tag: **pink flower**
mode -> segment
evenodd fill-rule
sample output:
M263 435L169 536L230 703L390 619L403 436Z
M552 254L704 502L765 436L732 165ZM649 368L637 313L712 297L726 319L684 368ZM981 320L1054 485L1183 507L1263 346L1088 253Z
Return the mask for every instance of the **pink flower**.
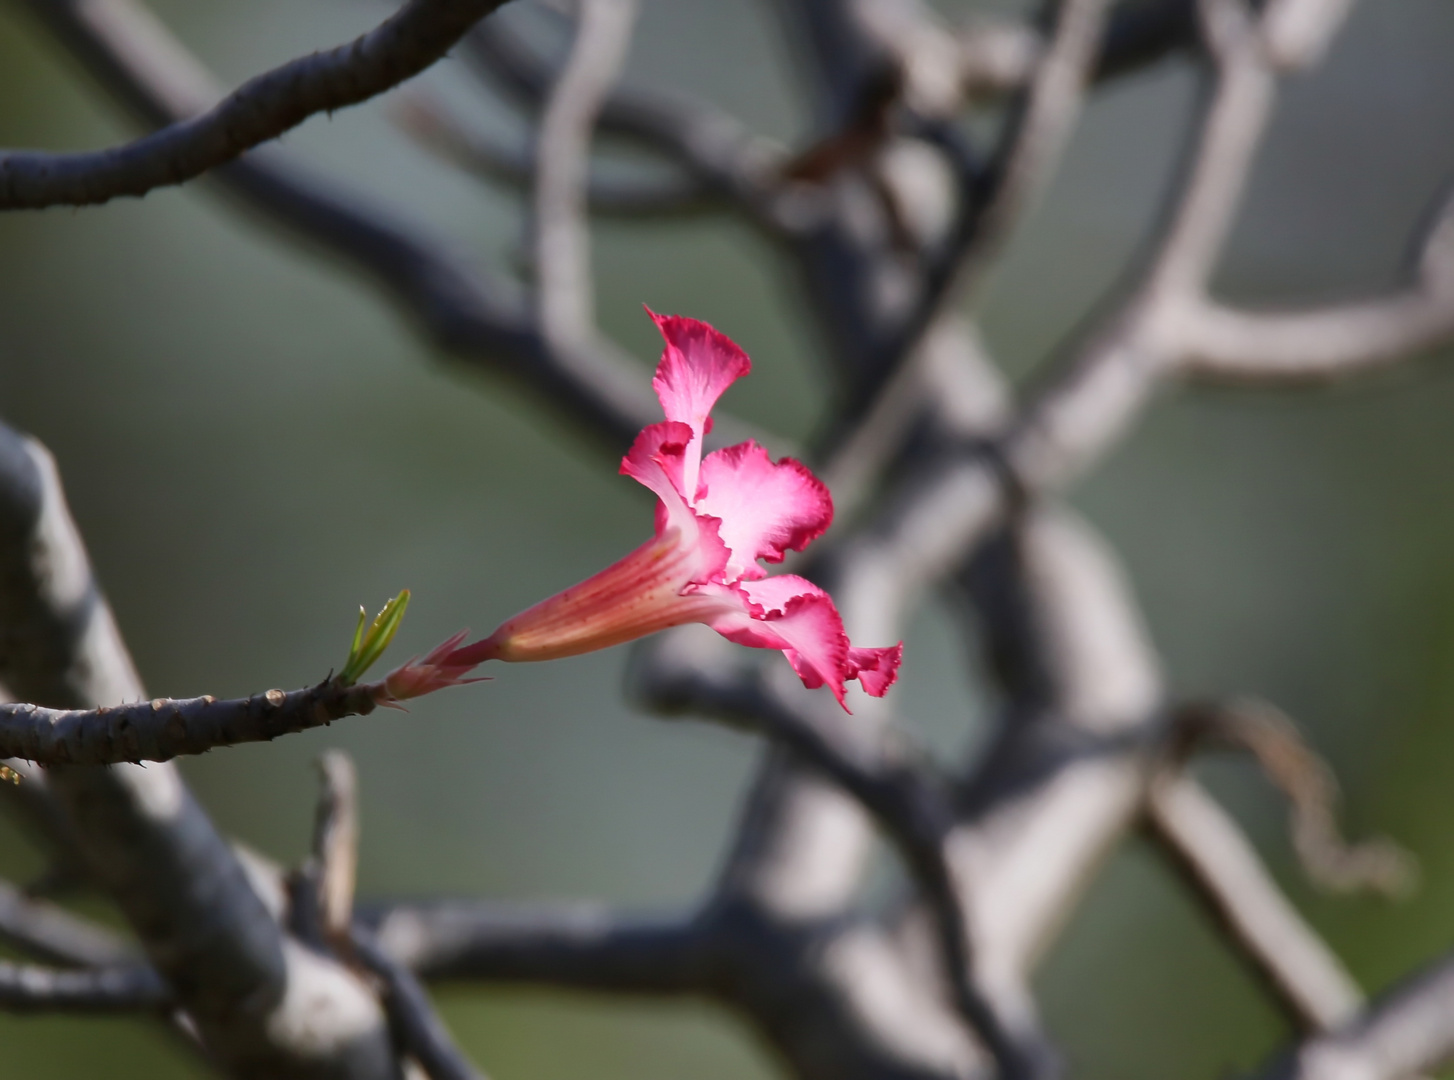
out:
M644 429L622 462L621 470L657 494L655 536L616 564L505 622L489 638L455 652L456 662L548 660L593 651L688 622L702 622L740 645L782 650L807 688L827 686L842 705L846 682L856 678L870 695L882 696L896 679L902 647L856 648L850 644L833 601L821 588L795 574L769 577L758 561L781 562L787 550L801 550L830 525L834 511L828 489L801 463L787 458L775 463L758 443L749 441L702 456L703 438L711 429L710 411L723 391L751 370L749 359L736 344L704 322L650 313L666 343L653 383L667 419Z

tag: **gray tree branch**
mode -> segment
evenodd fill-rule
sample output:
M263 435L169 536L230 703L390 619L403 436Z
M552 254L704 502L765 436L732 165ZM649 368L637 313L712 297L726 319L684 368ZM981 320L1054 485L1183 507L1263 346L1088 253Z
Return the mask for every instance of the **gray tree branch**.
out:
M773 171L784 155L783 149L747 131L740 122L720 109L682 96L624 85L616 87L602 99L598 122L600 133L627 138L666 157L718 196L735 197L752 207L770 195ZM483 23L465 37L462 53L482 74L532 110L542 110L559 73L524 38L501 19Z
M383 691L381 683L346 686L330 679L315 686L293 691L270 690L247 698L220 700L208 696L186 699L157 699L90 710L56 710L34 705L0 705L0 754L48 765L100 765L143 761L164 762L178 756L203 753L219 747L272 739L327 724L347 716L372 713Z
M1366 1011L1330 1032L1298 1045L1261 1073L1268 1080L1397 1080L1435 1072L1454 1058L1454 961L1446 957L1377 999Z
M0 938L11 947L46 961L73 967L114 967L136 959L136 950L115 933L49 902L32 898L9 882L0 882Z
M209 110L118 147L96 152L61 154L16 151L0 152L0 209L95 204L123 195L140 196L155 188L187 181L294 127L316 113L331 112L371 98L428 67L454 45L472 25L496 9L504 0L409 0L402 8L372 31L347 44L297 59L251 80Z
M65 814L88 874L112 897L135 931L146 954L217 1059L229 1068L285 1078L394 1079L395 1064L379 1004L356 976L288 941L253 889L244 870L170 765L54 768L47 773L48 787ZM0 425L0 601L0 622L16 642L16 656L30 659L5 670L4 682L13 693L66 706L91 706L144 696L66 506L54 463L40 445Z
M510 145L468 125L440 101L421 93L413 93L395 113L404 130L425 148L479 179L526 191L535 185L536 163L529 145ZM690 177L673 177L620 179L593 174L586 181L586 203L592 213L624 217L657 217L700 212L715 208L721 201L706 184Z
M426 992L410 971L377 946L365 931L355 930L352 940L353 950L360 960L383 984L385 1008L400 1048L417 1062L430 1080L485 1080L484 1074L478 1071L453 1042L452 1037L435 1012Z
M710 922L697 917L625 918L596 905L511 905L473 901L440 901L377 906L362 913L363 922L371 927L380 948L425 980L517 983L626 993L665 994L702 992L709 985L718 955Z
M1193 377L1214 381L1259 385L1272 383L1299 384L1329 381L1377 369L1446 343L1454 336L1454 201L1447 201L1421 239L1412 284L1385 297L1301 310L1243 311L1209 300L1189 312L1184 370Z
M73 1012L89 1014L159 1012L168 1009L173 1001L170 990L150 966L139 964L69 970L0 961L0 1010L11 1012Z
M450 246L293 168L282 155L265 148L215 172L217 179L261 217L364 271L441 348L471 365L514 378L619 453L638 431L659 416L644 370L605 345L553 347L544 342L518 289L476 267ZM49 31L128 109L149 127L173 123L200 112L216 96L212 79L176 39L142 7L130 0L25 0Z

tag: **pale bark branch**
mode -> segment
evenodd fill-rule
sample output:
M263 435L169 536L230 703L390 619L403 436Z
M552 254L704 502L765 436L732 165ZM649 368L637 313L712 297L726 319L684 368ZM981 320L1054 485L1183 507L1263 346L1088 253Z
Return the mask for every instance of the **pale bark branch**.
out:
M973 248L955 269L953 281L945 286L946 295L959 295L970 277L996 257L1019 220L1034 205L1052 177L1077 122L1099 51L1111 5L1110 0L1057 0L1054 29L1028 83L1027 92L1011 124L1003 156L986 185L993 194L979 215Z
M1325 1032L1352 1020L1362 1008L1363 994L1340 960L1304 921L1273 880L1242 831L1199 785L1185 777L1168 777L1152 785L1148 802L1149 819L1155 838L1212 911L1237 948L1301 1028Z
M754 206L770 195L774 167L785 156L782 148L749 132L737 119L714 107L679 95L620 85L602 99L598 121L600 133L626 138L662 154L712 191ZM559 74L525 39L499 19L478 25L464 40L462 54L481 72L532 110L542 109Z
M312 860L322 933L336 948L348 942L353 918L353 903L357 872L359 834L357 776L352 760L345 751L334 749L324 753L318 760L322 786L316 813Z
M1366 1011L1333 1031L1295 1047L1261 1074L1268 1080L1398 1080L1435 1072L1454 1058L1454 960L1446 957L1377 999Z
M1299 310L1243 311L1209 299L1187 312L1185 373L1196 378L1253 385L1318 383L1360 374L1433 349L1454 339L1454 201L1446 201L1421 239L1412 285L1383 297Z
M589 172L591 137L596 117L626 57L635 17L635 0L581 0L573 44L565 65L546 100L536 140L535 183L532 217L536 287L536 316L542 337L549 343L560 344L588 341L597 336L589 232L585 210L585 187Z
M1454 293L1434 293L1419 289L1400 295L1309 310L1245 311L1211 303L1194 314L1189 332L1189 354L1184 368L1189 376L1214 382L1247 385L1301 385L1329 382L1377 370L1444 345L1454 338Z
M495 10L503 0L409 0L402 9L368 33L347 44L297 59L251 80L209 110L118 147L96 152L61 154L20 151L0 152L0 209L96 204L124 195L139 196L155 188L181 183L238 157L250 148L276 137L319 112L332 112L375 96L433 64L475 23Z

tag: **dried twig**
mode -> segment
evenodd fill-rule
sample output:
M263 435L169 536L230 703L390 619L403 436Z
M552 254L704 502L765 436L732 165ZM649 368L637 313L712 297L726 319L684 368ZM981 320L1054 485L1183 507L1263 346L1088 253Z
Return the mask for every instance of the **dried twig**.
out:
M1342 892L1367 890L1395 896L1408 893L1416 881L1416 867L1408 853L1382 838L1349 845L1340 835L1335 814L1339 796L1336 780L1327 765L1306 745L1288 716L1265 702L1244 700L1186 706L1176 712L1172 747L1173 769L1205 741L1224 741L1252 752L1265 773L1290 801L1293 845L1310 879L1327 889Z

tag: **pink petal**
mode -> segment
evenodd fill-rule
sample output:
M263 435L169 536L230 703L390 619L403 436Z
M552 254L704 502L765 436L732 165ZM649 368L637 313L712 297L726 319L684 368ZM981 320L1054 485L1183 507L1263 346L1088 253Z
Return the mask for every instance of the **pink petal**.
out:
M848 678L857 678L867 693L875 697L883 697L896 680L902 656L903 646L901 642L893 647L875 648L850 648L847 660Z
M688 424L694 434L685 459L683 492L690 502L694 498L703 437L710 429L709 415L718 398L734 381L750 372L750 360L736 344L705 322L680 316L660 316L646 308L665 340L665 347L653 380L653 385L668 420Z
M619 472L634 478L659 496L656 518L656 533L659 539L670 529L674 529L682 546L697 548L700 563L687 580L706 581L720 576L730 553L720 537L720 521L715 517L697 514L683 497L680 484L685 442L690 436L690 429L683 423L667 421L643 429L622 461Z
M696 503L698 511L721 519L721 536L732 554L725 571L726 580L763 578L766 573L755 563L758 558L780 563L788 549L801 551L831 524L834 509L828 489L807 467L788 457L774 464L765 449L752 440L710 453L702 463L701 480L703 491Z
M725 617L710 625L735 643L758 647L781 649L806 687L813 690L826 684L840 704L844 704L844 685L849 645L840 617L830 597L819 587L796 575L780 575L759 581L741 582L736 587L749 601L749 618Z
M809 690L827 685L845 711L844 684L856 677L871 696L883 696L896 679L902 651L902 643L888 648L851 648L832 598L823 589L797 575L779 575L756 581L744 581L718 588L735 590L744 600L741 611L726 612L708 624L737 644L782 650L798 675Z
M683 483L683 468L686 449L693 436L690 426L679 422L667 421L650 425L641 431L622 460L619 470L620 474L630 476L654 492L669 507L689 505Z

